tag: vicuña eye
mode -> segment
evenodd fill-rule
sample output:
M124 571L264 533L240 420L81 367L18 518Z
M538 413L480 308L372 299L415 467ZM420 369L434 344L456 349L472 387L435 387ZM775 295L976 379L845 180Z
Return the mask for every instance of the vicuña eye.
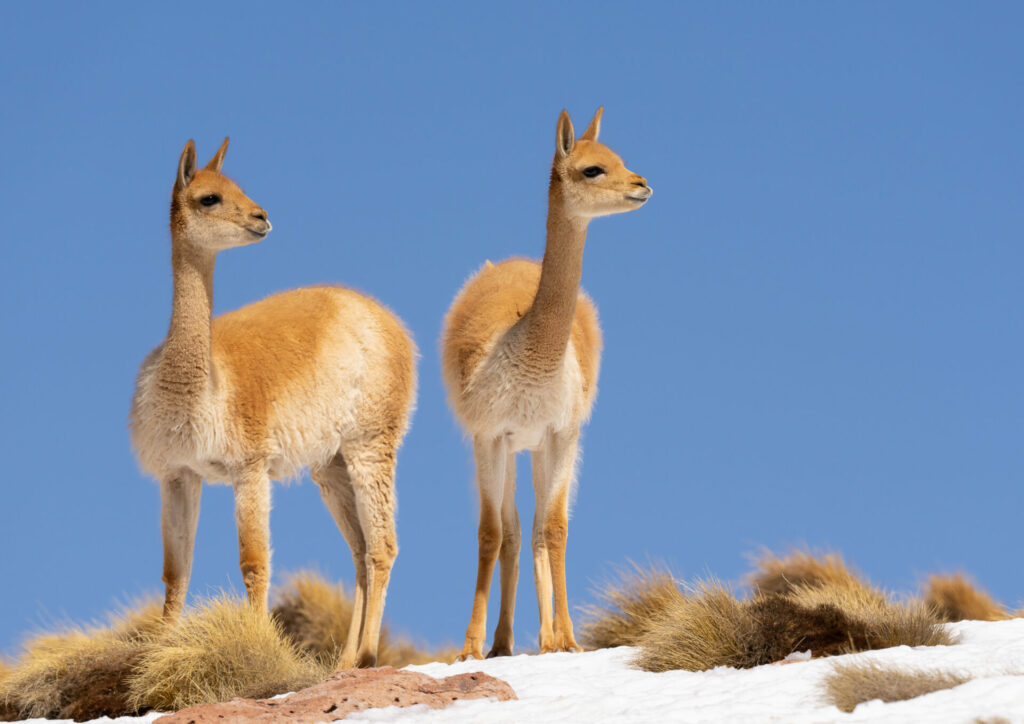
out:
M205 196L200 199L200 203L204 206L213 206L221 201L221 197L215 194L211 194Z
M605 173L604 169L598 166L592 166L584 169L583 171L583 175L589 178L594 178L604 173Z

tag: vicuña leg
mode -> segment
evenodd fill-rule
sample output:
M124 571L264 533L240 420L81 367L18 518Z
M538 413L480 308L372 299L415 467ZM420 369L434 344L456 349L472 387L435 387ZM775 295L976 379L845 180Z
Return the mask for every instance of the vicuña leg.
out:
M515 500L516 471L514 454L507 450L506 454L504 482L501 501L501 544L499 556L500 564L500 583L501 593L499 617L491 650L487 658L511 655L513 650L513 625L521 543L520 523Z
M354 664L360 667L371 667L376 665L381 624L391 569L398 552L394 521L395 498L394 489L395 461L395 446L389 442L378 439L362 448L344 452L352 485L357 516L365 542L365 602L360 641ZM350 667L353 662L342 660L341 668Z
M269 527L270 501L270 481L265 468L261 465L254 465L241 474L234 483L235 510L239 541L240 568L250 604L264 612L267 608L267 597L270 574L270 550Z
M551 651L581 651L574 638L572 621L568 609L565 578L565 555L568 521L568 499L574 475L578 443L578 431L574 429L549 433L543 444L543 481L535 479L536 508L538 512L534 522L535 566L538 556L536 546L538 537L543 539L549 565L550 589L553 600L553 621L550 608L546 610L549 595L545 590L543 602L540 583L538 582L541 622L540 653ZM535 577L541 579L543 571L536 571ZM551 630L551 639L545 635Z
M460 661L470 657L482 659L486 633L486 621L489 592L494 568L502 543L501 501L505 480L505 468L508 458L506 441L501 437L492 439L478 438L474 439L474 452L480 501L480 520L478 530L478 572L471 617L467 630L464 646L459 656Z
M163 621L172 622L178 620L186 598L192 563L194 544L199 512L202 481L199 475L187 470L182 470L176 475L161 481L161 520L164 554L163 579L166 591L163 612Z
M355 667L365 617L367 572L366 561L366 543L362 532L355 501L355 494L345 460L339 453L328 465L312 472L312 477L318 486L324 501L351 550L355 572L355 585L351 620L346 640L339 662L339 669Z
M538 642L541 652L552 650L554 641L552 602L552 587L551 570L547 544L544 534L544 524L546 513L546 500L548 496L548 455L543 446L531 453L532 478L535 497L535 508L531 540L533 556L535 588L538 601L539 621L539 638Z

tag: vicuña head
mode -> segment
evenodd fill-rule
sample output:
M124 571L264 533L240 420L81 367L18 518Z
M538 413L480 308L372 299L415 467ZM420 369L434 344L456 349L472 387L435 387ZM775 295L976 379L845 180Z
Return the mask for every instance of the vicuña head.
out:
M579 140L575 139L573 125L567 111L563 110L558 119L556 135L556 152L552 168L552 187L559 186L568 216L591 218L630 211L642 207L653 193L645 178L627 169L619 155L598 141L603 107L600 107L586 130Z
M171 224L194 246L213 251L254 243L263 239L272 228L265 210L249 198L236 183L220 172L230 139L225 138L220 148L204 168L198 168L194 141L189 140L182 151L172 197Z

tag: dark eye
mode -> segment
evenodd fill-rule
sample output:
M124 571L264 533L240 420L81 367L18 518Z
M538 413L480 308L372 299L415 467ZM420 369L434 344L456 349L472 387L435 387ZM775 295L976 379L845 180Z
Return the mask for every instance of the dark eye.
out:
M215 205L221 201L221 197L216 194L211 194L205 196L200 199L200 202L202 205L207 207Z
M598 166L592 166L584 169L582 173L585 176L589 178L593 178L605 173L604 169Z

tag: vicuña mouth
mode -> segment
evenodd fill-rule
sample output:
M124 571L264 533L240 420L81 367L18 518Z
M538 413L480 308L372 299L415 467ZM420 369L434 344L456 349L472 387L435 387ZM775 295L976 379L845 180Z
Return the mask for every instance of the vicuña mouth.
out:
M247 231L252 234L260 238L265 237L268 233L269 230L257 230L249 228Z
M649 199L649 195L645 196L637 196L627 195L626 198L632 201L639 203L644 203Z

